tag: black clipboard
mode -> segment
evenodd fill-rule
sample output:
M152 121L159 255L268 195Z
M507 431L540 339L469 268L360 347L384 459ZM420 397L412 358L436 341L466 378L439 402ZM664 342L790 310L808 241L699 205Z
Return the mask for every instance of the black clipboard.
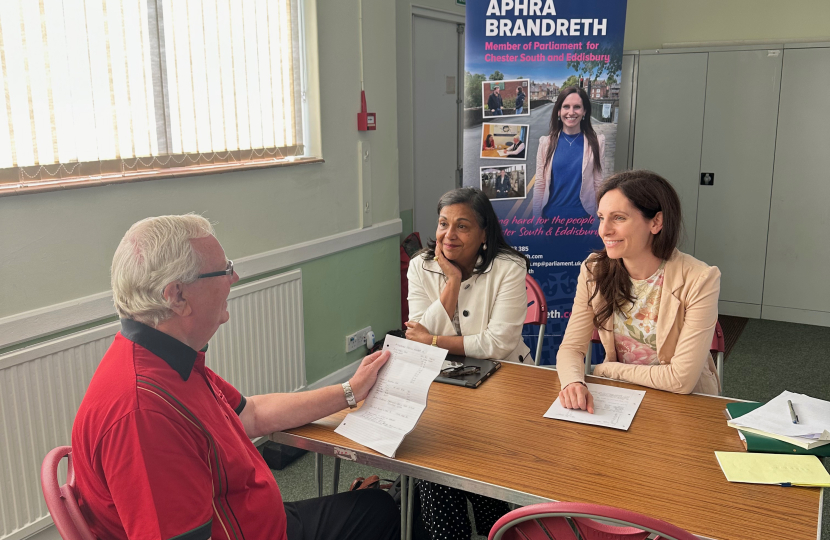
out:
M445 377L440 375L434 379L437 382L472 388L476 388L480 385L501 367L501 362L492 360L466 357L448 354L446 358L447 361L461 362L465 366L477 366L480 368L479 373L472 374L459 377Z

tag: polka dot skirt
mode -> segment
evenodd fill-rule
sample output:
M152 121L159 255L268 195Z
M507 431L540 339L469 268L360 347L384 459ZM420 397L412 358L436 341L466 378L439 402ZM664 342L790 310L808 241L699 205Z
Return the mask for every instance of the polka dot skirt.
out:
M468 517L467 500L472 503L477 535L487 536L490 530L497 520L510 510L506 502L425 481L418 481L417 489L421 504L421 511L423 522L431 540L470 540L472 532L471 525Z

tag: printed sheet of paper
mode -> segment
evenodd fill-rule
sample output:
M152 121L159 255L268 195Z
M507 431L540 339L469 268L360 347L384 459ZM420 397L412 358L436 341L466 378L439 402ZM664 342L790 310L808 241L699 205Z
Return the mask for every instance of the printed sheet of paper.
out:
M742 452L716 452L715 455L728 481L732 482L766 484L789 484L801 486L830 487L830 475L816 456L806 455L773 454Z
M566 409L562 406L558 397L545 414L544 417L623 430L628 430L646 392L590 383L586 384L593 397L594 403L594 414L581 410Z
M729 426L739 428L743 427L784 436L820 440L830 440L830 402L818 399L802 394L785 391L764 405L748 413L730 421ZM787 402L792 401L794 411L800 423L794 424L791 419Z
M407 434L413 430L426 407L430 385L440 372L447 350L388 335L384 342L384 350L390 351L391 357L380 371L376 382L364 403L358 411L348 414L334 432L390 457L394 457L397 449Z

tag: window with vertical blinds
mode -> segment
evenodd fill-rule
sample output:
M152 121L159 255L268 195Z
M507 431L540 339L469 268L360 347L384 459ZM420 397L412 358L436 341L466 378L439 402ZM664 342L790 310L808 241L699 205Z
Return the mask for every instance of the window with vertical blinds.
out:
M4 100L0 106L0 195L89 183L127 181L161 175L176 175L266 164L303 157L301 60L298 0L0 0L0 74Z

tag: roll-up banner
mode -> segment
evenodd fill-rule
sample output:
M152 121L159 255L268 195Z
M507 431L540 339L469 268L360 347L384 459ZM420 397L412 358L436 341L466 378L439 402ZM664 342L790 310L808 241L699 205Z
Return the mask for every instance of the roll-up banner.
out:
M591 252L603 246L597 233L596 192L602 181L613 173L626 8L626 0L470 0L466 6L464 185L482 189L493 203L507 241L530 259L530 275L541 285L549 307L541 364L553 364L572 309L580 265ZM525 342L535 351L540 328L527 325L523 331Z

